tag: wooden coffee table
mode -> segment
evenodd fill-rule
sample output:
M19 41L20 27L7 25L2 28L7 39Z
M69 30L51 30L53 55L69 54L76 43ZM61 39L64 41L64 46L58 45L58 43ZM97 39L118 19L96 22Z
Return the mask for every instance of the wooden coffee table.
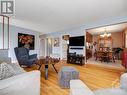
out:
M59 62L61 60L57 58L52 58L47 56L46 58L42 57L39 58L39 66L38 70L41 70L41 68L44 64L45 66L45 78L47 81L48 77L48 65L52 65L56 73L58 73L57 69L55 68L55 64Z

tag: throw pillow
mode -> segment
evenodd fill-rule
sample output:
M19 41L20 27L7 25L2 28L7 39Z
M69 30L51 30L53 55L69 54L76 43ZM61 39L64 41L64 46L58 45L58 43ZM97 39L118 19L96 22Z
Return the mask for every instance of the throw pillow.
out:
M15 71L15 75L16 75L20 74L25 73L24 69L19 66L19 65L15 63L11 63L8 65L12 66L12 67L14 70Z
M8 78L16 74L15 73L15 72L13 68L11 68L13 67L8 64L4 62L0 64L0 80Z

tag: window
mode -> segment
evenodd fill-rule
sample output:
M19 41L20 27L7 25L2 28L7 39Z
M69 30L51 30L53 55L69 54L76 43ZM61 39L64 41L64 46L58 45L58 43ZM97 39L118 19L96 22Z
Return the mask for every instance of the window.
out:
M0 16L0 49L9 49L9 17L5 16Z

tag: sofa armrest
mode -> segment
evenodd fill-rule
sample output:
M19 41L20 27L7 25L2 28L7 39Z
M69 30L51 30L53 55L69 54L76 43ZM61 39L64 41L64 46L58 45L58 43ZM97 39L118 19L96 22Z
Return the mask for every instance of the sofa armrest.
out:
M32 72L28 72L17 75L7 79L1 80L0 81L0 95L40 95L40 72L38 71L30 71Z
M70 83L70 95L96 95L80 80L71 80Z
M120 80L120 86L121 88L126 90L127 92L127 73L125 73L121 75Z
M0 63L5 62L9 64L11 63L11 58L9 57L0 57Z

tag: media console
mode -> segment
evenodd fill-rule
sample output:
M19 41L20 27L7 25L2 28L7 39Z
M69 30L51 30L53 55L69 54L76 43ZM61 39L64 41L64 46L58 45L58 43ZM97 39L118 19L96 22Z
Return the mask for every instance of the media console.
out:
M67 58L67 63L71 63L78 64L82 65L85 64L85 57L81 54L72 53L68 53Z

